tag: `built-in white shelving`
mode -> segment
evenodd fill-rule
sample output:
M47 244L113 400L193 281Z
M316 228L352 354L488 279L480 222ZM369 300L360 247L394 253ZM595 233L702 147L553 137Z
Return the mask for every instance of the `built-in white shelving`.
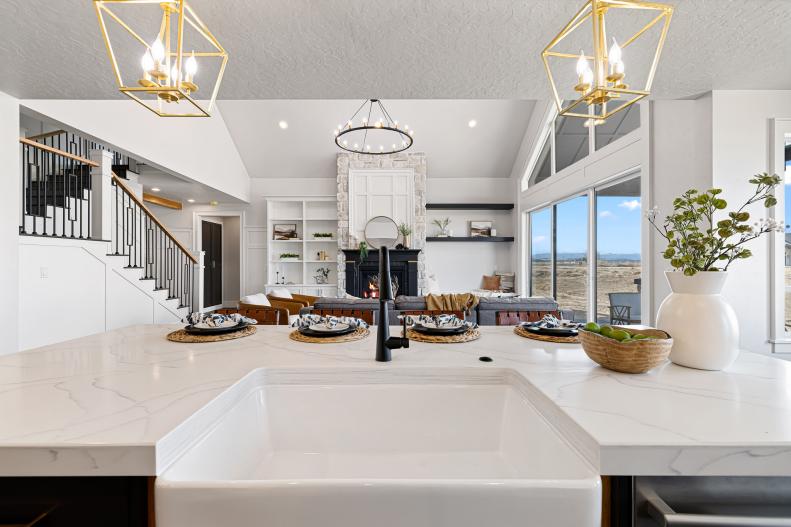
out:
M337 203L334 196L304 198L303 197L267 199L267 227L269 263L267 271L267 292L276 287L285 287L295 293L323 296L335 296L337 292ZM275 226L279 224L293 225L297 239L274 240ZM314 278L321 267L329 268L330 272L327 284L317 284ZM299 259L279 259L281 253L299 253ZM314 238L313 233L333 233L333 238ZM327 260L318 260L318 254L323 250L326 254Z

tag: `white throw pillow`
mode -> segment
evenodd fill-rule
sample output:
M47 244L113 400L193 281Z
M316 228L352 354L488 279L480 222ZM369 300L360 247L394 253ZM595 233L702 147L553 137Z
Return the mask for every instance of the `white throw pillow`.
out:
M270 294L276 297L286 299L293 299L291 292L287 288L277 287L279 288L274 288L270 290Z
M244 297L240 299L240 303L251 305L267 306L271 306L270 301L264 293L256 293L258 294L249 295Z

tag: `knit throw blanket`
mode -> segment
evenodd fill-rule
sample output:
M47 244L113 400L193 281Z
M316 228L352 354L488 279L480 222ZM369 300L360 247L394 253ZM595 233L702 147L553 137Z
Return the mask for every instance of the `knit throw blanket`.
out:
M478 303L478 297L470 293L462 293L460 294L444 294L438 295L432 294L426 295L426 305L428 310L435 311L460 311L469 314Z

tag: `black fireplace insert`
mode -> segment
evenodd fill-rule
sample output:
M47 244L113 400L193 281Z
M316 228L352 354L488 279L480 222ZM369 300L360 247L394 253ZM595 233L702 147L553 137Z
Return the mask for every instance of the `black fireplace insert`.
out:
M372 248L365 259L361 262L359 250L343 250L346 261L346 292L351 295L362 298L378 298L379 268L379 257L378 250ZM418 292L418 276L417 267L419 250L403 250L391 249L390 254L390 269L394 295L403 295L416 296Z

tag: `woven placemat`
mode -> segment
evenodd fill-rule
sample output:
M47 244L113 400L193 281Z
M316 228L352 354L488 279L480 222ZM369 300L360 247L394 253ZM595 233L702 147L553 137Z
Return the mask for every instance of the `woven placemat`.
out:
M407 337L411 340L430 343L459 343L468 342L476 340L481 336L480 331L476 328L467 330L466 332L456 335L429 335L418 332L410 328L407 331Z
M357 328L354 332L335 337L313 337L304 335L297 330L292 331L289 336L292 340L309 343L317 343L321 344L328 343L339 343L356 341L366 338L370 333L369 329L365 328Z
M172 332L167 335L167 340L175 342L188 343L194 343L215 342L242 338L253 334L257 331L256 326L250 325L238 331L215 335L207 335L189 334L183 329Z
M520 326L514 326L514 332L518 335L530 339L541 341L557 343L580 343L579 336L569 337L562 337L545 335L541 335L529 332Z

